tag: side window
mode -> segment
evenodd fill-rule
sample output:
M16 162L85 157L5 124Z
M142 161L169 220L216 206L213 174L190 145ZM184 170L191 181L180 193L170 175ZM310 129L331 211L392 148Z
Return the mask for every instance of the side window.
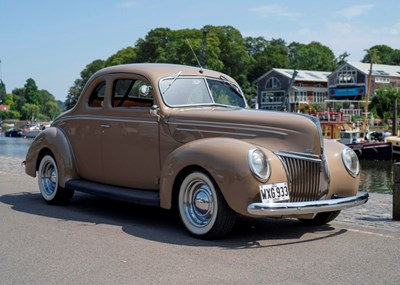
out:
M89 106L92 107L99 108L103 106L105 90L106 84L104 80L103 82L99 83L93 91L89 99Z
M145 82L141 80L125 79L119 79L114 82L113 94L112 99L112 107L117 108L124 107L122 108L131 107L151 107L153 104L153 93L151 88L145 88L149 86Z

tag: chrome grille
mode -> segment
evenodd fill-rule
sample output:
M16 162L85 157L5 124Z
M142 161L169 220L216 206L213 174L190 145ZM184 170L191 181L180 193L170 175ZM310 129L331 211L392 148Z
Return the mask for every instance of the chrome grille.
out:
M322 162L317 156L313 155L298 153L293 153L279 152L277 154L283 162L288 178L289 186L290 202L300 202L318 200L325 194L321 190L321 188Z

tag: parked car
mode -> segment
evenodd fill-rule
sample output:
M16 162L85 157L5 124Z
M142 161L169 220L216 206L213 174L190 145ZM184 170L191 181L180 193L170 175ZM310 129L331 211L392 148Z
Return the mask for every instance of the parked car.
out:
M237 214L252 217L294 217L308 223L319 224L330 222L344 209L365 203L368 198L368 193L358 193L360 168L356 154L349 148L335 141L323 139L318 118L299 114L248 109L243 93L235 80L225 74L201 68L166 64L130 64L105 68L94 74L86 85L75 107L61 115L32 142L26 157L26 174L38 178L39 188L45 201L50 204L65 204L73 197L74 190L136 203L178 210L183 224L192 235L201 238L218 238L224 236L233 228Z
M10 128L12 129L8 129L5 133L5 136L8 137L22 137L24 133L21 129L15 128Z

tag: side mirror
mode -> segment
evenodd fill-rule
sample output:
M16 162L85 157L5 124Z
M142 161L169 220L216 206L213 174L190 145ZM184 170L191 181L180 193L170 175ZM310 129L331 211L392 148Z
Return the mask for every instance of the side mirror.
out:
M139 87L139 93L141 97L146 97L150 94L151 86L145 85L143 85Z

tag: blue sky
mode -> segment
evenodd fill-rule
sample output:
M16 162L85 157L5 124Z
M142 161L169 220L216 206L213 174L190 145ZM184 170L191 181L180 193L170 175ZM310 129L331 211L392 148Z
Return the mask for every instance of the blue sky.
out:
M400 1L396 0L331 1L301 0L258 0L236 1L220 0L184 1L146 0L0 0L0 45L1 77L9 93L15 88L22 88L28 78L33 78L40 89L46 89L60 100L65 100L68 91L87 64L96 59L106 59L122 48L133 46L139 38L144 38L152 28L166 27L174 30L188 28L200 29L206 25L230 25L236 28L245 36L261 36L269 40L273 38L282 38L288 43L295 41L306 44L312 41L318 41L332 49L337 57L346 51L350 54L349 61L360 61L365 54L364 50L378 44L385 44L395 49L400 49Z

